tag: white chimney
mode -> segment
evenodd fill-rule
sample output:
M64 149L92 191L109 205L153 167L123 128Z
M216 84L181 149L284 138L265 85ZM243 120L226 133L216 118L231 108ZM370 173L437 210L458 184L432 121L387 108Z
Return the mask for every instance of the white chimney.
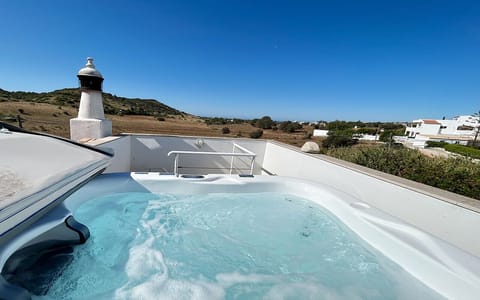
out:
M78 117L70 120L70 136L72 140L77 141L88 138L89 139L96 139L112 135L112 125L111 121L105 119L103 107L102 94L102 86L103 78L100 72L96 70L93 64L93 59L88 57L86 66L78 72L77 77L79 78L81 90L81 96Z

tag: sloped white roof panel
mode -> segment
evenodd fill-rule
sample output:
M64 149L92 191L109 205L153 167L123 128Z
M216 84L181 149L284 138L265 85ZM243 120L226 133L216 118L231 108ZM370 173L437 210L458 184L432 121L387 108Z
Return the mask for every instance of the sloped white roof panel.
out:
M48 206L59 197L108 166L111 157L105 153L88 149L67 141L46 136L19 132L13 132L9 134L0 134L0 236L7 231L29 218L34 214Z

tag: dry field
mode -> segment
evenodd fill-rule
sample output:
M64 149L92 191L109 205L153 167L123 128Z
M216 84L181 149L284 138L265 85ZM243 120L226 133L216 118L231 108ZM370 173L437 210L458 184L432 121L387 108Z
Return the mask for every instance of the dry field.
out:
M114 115L106 115L107 119L112 120L113 128L113 134L128 133L168 134L177 135L200 136L235 137L249 137L249 133L257 129L253 126L249 124L207 125L202 119L192 116L169 118L165 118L165 121L159 121L155 118L150 116L126 115L122 116ZM28 130L48 133L68 138L69 136L69 120L77 116L77 109L70 107L61 107L48 104L28 102L0 102L0 121L9 115L19 115L23 120L23 127ZM313 128L306 126L304 130L293 133L286 133L281 131L265 130L262 138L276 140L301 147L305 142L304 135L304 131L312 133ZM222 134L222 127L227 127L231 130L229 134ZM17 122L11 120L10 124L18 126Z

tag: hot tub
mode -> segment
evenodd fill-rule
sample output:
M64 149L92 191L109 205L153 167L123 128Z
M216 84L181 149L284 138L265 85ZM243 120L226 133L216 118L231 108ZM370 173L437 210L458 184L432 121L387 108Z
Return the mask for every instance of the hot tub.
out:
M413 298L432 299L474 299L480 292L480 260L381 211L328 186L288 177L271 176L210 175L181 177L144 172L101 175L76 192L64 202L61 209L73 213L76 218L90 228L92 238L84 245L77 246L72 250L52 254L51 261L67 257L65 263L50 269L44 264L28 266L32 277L11 275L9 279L18 285L34 284L35 272L42 270L45 274L38 283L42 288L26 287L34 293L58 298L65 294L74 299L92 298L101 299L154 298L191 299L313 298L321 295L335 299L409 299ZM39 234L38 230L24 233L17 240L17 248ZM7 263L7 253L0 256L2 266Z

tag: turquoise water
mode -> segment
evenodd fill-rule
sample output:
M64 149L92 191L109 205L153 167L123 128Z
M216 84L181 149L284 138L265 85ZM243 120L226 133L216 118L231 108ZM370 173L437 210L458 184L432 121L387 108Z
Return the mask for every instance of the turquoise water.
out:
M72 261L49 281L46 295L38 297L44 299L438 299L439 296L361 240L327 211L312 202L294 196L274 193L236 194L180 195L130 193L110 195L91 200L80 207L75 214L76 219L88 226L92 235L86 244L74 248Z

